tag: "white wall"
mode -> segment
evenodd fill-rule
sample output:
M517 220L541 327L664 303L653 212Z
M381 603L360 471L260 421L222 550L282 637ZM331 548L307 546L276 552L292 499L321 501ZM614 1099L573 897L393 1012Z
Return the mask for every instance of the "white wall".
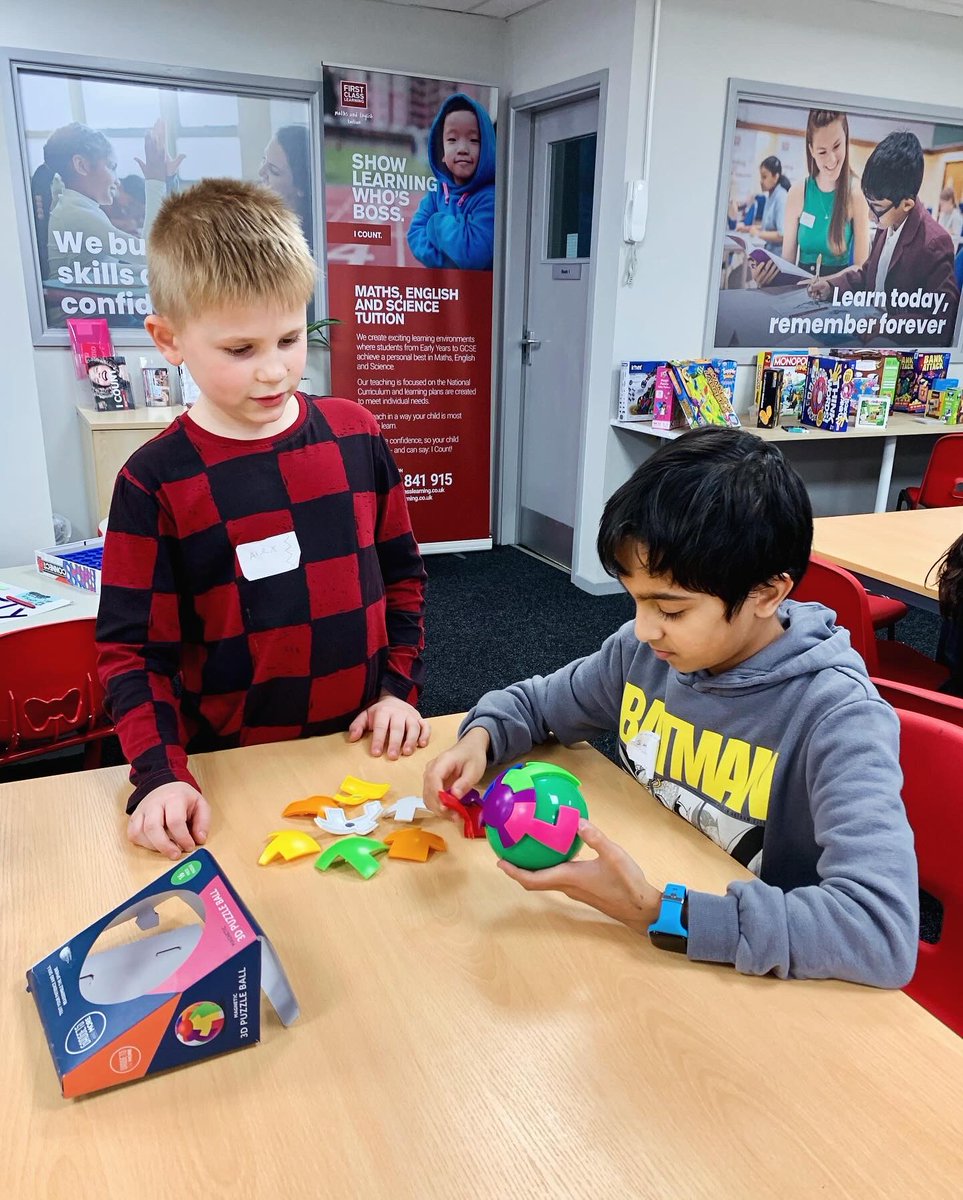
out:
M260 0L206 0L205 4L176 0L140 5L134 18L128 0L93 0L82 6L71 0L48 0L40 7L32 0L4 0L0 36L8 47L106 57L134 63L154 63L318 80L322 61L504 84L505 23L486 18L358 0L278 0L268 7ZM0 493L5 513L0 531L0 562L25 561L34 545L50 544L49 506L71 519L76 537L92 534L84 488L76 403L89 403L89 389L74 377L69 350L43 347L31 355L17 225L5 154L0 160L0 262L6 263L6 285L0 292L0 359L4 364L4 432L0 442ZM28 497L30 504L18 506L16 521L8 521L7 486ZM138 348L127 348L128 361L136 367ZM41 424L46 445L46 471L40 435ZM31 519L40 528L27 530ZM28 376L36 369L36 385Z
M598 262L583 482L575 550L575 576L592 590L608 590L593 549L603 500L652 449L652 439L611 429L618 364L622 358L691 357L702 353L707 296L712 280L711 251L728 78L733 77L963 107L963 20L853 0L727 0L664 0L654 114L648 231L640 251L636 286L622 287L615 261L625 180L641 174L651 0L617 0L593 7L573 0L554 0L509 20L509 88L518 93L605 66L610 71L600 231L607 232ZM879 461L879 445L855 441L847 448L846 481L839 478L840 458L822 458L809 446L790 450L807 478L818 513L871 510ZM928 439L912 439L898 449L894 488L918 478L929 451ZM747 405L748 369L741 371L737 407Z
M0 289L0 361L3 365L0 402L0 563L11 565L32 561L33 551L53 545L53 534L42 428L37 400L37 384L32 353L23 274L17 257L4 247L0 260L9 264ZM13 190L9 175L0 168L0 237L7 237L13 214ZM6 142L4 125L0 121L0 163L5 162Z

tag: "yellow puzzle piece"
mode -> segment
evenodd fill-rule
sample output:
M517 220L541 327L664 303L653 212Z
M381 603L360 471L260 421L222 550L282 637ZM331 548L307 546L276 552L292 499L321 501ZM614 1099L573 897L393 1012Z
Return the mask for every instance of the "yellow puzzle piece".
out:
M259 865L266 865L279 858L289 861L305 856L318 853L320 849L319 843L307 833L299 830L279 830L267 835L272 839L261 855L258 860Z
M374 783L349 775L344 778L340 786L338 794L334 798L335 802L342 805L360 804L374 800L379 800L386 794L390 787L389 783Z

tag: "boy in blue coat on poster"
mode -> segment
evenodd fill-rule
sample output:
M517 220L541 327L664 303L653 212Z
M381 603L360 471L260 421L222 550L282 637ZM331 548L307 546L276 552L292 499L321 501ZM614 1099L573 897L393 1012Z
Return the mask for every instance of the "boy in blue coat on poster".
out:
M417 259L426 267L491 270L493 263L495 200L495 132L487 111L477 102L460 92L446 98L433 122L428 141L429 164L437 182L437 188L426 194L410 225L407 235L408 245Z

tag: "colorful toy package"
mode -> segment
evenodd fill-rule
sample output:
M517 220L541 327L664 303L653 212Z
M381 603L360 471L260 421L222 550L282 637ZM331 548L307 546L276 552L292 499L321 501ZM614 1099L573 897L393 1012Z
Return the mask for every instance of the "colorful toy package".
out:
M805 393L810 353L796 350L768 350L759 352L757 359L754 393L754 404L758 412L762 398L763 372L769 369L783 370L782 401L780 417L799 418Z
M298 1004L274 949L210 853L201 848L132 897L63 944L27 972L27 984L37 1008L64 1097L76 1097L257 1043L260 1037L260 990L264 991L285 1027L299 1016ZM147 936L97 951L94 944L105 931L132 920ZM162 929L157 907L169 900L181 901L193 920Z
M850 417L856 416L858 400L862 398L886 400L891 406L895 399L900 367L900 355L895 351L876 351L861 349L833 350L833 357L854 360L855 368L853 397L850 406Z
M665 360L623 360L621 364L618 412L618 419L626 421L644 421L652 419L659 368L665 365Z
M855 363L853 359L814 356L810 360L805 397L801 417L802 424L832 432L845 432L848 427L849 408L854 386Z
M936 408L935 416L938 420L947 424L958 424L960 420L960 394L959 379L951 378L933 380L931 395L935 398Z
M652 425L653 429L671 430L686 427L687 423L685 414L677 400L668 364L664 364L658 368L654 396Z
M706 361L693 360L672 362L668 366L676 397L690 428L711 425L738 428L740 424L728 396L711 364Z
M934 392L932 384L947 377L950 360L950 352L933 352L931 353L917 353L915 357L914 396L917 404L921 405L927 416L939 417L941 399L939 393Z

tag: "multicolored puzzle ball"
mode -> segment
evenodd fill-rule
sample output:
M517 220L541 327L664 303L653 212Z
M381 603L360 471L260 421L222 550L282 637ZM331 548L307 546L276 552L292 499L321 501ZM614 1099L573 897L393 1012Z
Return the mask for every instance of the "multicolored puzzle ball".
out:
M188 1046L202 1045L215 1039L225 1026L225 1014L220 1005L212 1001L202 1001L191 1004L181 1012L175 1025L175 1033L179 1041Z
M488 787L482 799L482 814L487 839L498 856L525 870L540 870L557 865L575 856L582 845L578 832L579 821L588 817L587 805L579 790L581 782L563 767L544 762L517 763L501 772Z

